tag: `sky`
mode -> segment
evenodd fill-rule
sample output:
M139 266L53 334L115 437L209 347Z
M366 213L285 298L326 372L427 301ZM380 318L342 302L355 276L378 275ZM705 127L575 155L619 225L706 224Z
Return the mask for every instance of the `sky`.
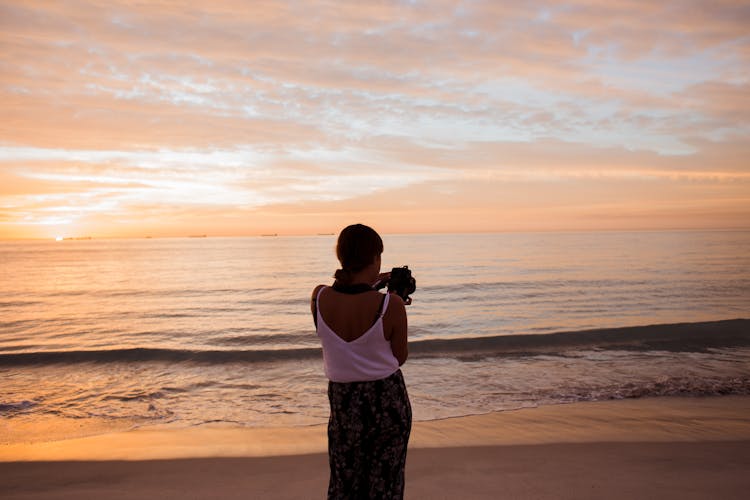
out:
M396 1L350 2L332 1L6 1L0 2L0 238L116 237L330 233L354 222L368 223L383 233L428 232L713 229L750 228L750 2L728 1Z

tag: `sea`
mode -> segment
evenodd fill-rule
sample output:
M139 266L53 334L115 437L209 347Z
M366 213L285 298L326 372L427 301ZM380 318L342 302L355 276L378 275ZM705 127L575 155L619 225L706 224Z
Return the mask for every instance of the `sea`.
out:
M328 417L327 384L310 311L310 293L318 283L330 284L336 267L335 235L230 238L114 239L0 242L0 430L0 444L28 438L13 433L38 421L46 423L45 439L64 439L95 420L99 429L153 426L186 427L218 423L254 427L301 426L325 423ZM410 357L402 368L417 421L574 402L661 396L707 396L750 393L750 231L671 231L663 232L504 233L492 234L384 234L383 269L408 265L418 285L408 312ZM51 419L80 425L48 425Z

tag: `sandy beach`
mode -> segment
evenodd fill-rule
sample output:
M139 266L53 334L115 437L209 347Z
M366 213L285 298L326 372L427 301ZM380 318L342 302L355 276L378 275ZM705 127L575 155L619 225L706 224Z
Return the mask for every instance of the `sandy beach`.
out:
M623 498L744 498L750 486L750 396L726 396L705 398L654 398L559 405L426 422L415 422L407 464L407 498ZM324 498L328 475L324 426L267 429L202 426L190 429L148 428L52 442L14 442L0 446L0 490L6 499L123 498Z

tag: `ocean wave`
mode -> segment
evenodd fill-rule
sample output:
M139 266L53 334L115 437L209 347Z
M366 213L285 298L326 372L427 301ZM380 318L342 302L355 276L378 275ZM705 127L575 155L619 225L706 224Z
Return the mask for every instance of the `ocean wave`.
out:
M526 335L511 335L474 338L436 339L412 342L409 346L410 352L426 356L452 352L464 356L481 356L511 354L518 355L555 354L578 350L594 349L686 352L704 352L709 349L727 347L750 346L750 320L742 319L720 321L653 325Z
M164 397L164 392L158 391L154 391L150 392L146 391L136 392L137 393L126 394L122 395L114 394L107 395L102 398L103 401L111 400L123 402L146 401L150 401L154 399L158 399Z
M8 329L25 326L35 324L35 321L31 320L12 320L10 321L0 321L0 331L4 331Z
M40 301L30 300L7 300L5 301L0 301L0 309L5 308L24 307L37 305L44 304Z
M414 340L409 343L410 356L419 357L449 357L465 360L507 355L520 356L525 355L562 354L572 351L593 349L646 351L705 352L710 349L718 348L750 346L750 319L737 319L711 322L654 325L543 334L494 336L488 337ZM269 349L216 350L196 350L157 348L127 348L123 349L22 352L7 352L0 354L0 366L76 363L142 362L155 361L208 363L212 364L293 360L317 358L322 354L318 346Z
M17 414L31 409L37 405L37 403L33 401L25 400L23 401L7 403L0 403L0 415Z
M320 348L309 348L262 350L190 350L147 348L129 348L125 349L87 350L38 352L0 354L0 366L64 364L79 363L145 362L155 361L172 362L188 362L217 364L237 362L254 362L290 360L312 358L320 354Z
M569 388L567 390L546 395L547 398L557 402L597 401L624 399L634 399L648 397L699 397L733 395L750 395L750 376L742 377L664 377L658 380L633 382L623 384L592 388L587 387Z
M528 280L469 281L462 283L446 285L427 285L419 288L427 292L443 294L454 292L466 292L483 295L489 292L502 291L506 290L516 292L531 291L527 293L539 293L548 294L550 290L570 289L574 293L587 295L589 290L597 290L601 289L614 290L632 289L652 285L650 281L639 279L564 279L556 277ZM694 284L700 283L696 280L686 280L674 283L675 286L683 286L687 288ZM552 274L557 270L543 271L539 274Z

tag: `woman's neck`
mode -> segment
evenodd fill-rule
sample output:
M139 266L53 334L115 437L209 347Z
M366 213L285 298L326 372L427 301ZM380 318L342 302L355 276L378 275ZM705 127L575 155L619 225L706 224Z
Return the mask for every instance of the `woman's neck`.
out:
M374 264L371 265L359 271L346 273L343 280L341 280L341 284L347 286L349 285L360 284L372 285L377 279L379 271L379 267L376 269Z

